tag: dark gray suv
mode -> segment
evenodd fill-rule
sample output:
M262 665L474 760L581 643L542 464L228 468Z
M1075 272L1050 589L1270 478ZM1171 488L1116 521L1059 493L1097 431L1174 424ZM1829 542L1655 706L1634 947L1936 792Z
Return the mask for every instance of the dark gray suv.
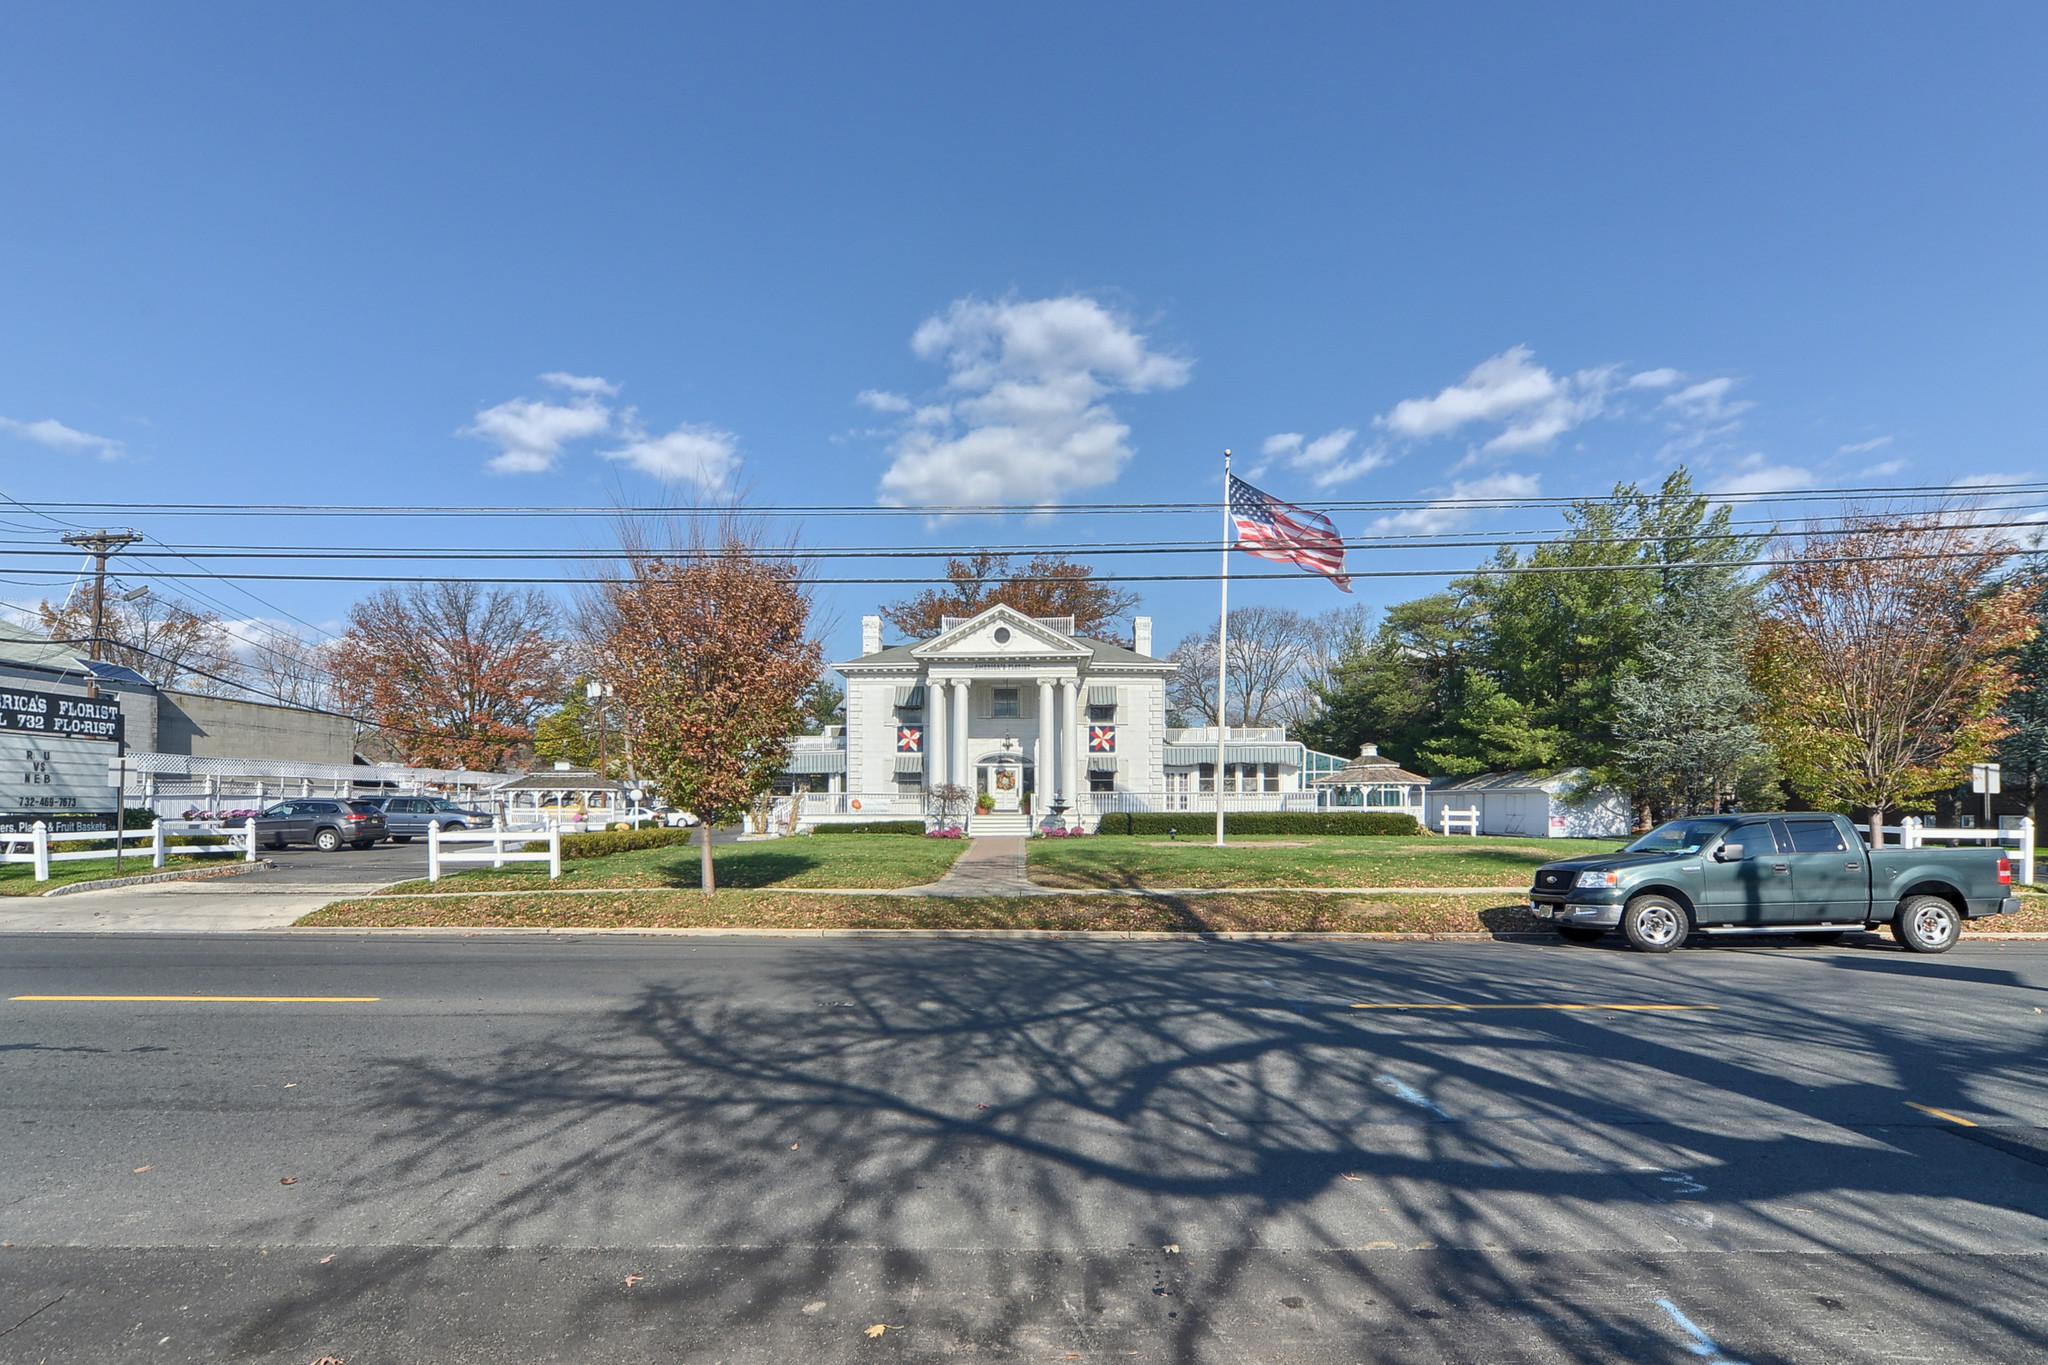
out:
M430 822L438 821L443 831L469 828L486 829L492 827L492 812L462 807L444 798L424 796L391 796L370 799L383 813L392 842L408 842L415 837L425 837Z
M266 848L280 849L294 843L312 845L324 852L336 851L345 843L357 849L366 849L387 835L384 816L374 803L333 798L299 798L267 808L254 818L255 836Z

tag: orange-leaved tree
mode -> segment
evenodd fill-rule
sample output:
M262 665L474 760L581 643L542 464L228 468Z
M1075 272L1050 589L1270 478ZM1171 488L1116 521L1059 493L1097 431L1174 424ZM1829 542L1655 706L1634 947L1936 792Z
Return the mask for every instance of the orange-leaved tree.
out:
M1118 619L1132 611L1140 601L1135 594L1099 580L1090 566L1054 554L1037 554L1023 568L1013 568L1010 555L993 552L978 552L966 559L949 559L945 572L948 587L927 589L918 596L883 607L883 615L895 628L914 640L939 634L944 616L968 617L995 605L1007 605L1031 617L1073 617L1075 633L1092 637L1115 628Z
M821 650L808 634L812 599L797 564L786 556L766 552L734 525L694 534L688 551L666 554L628 548L629 573L597 588L584 626L629 724L643 770L671 804L694 815L701 824L701 886L706 895L716 889L711 854L712 828L740 816L783 770L789 738L803 725L805 697L818 676Z
M405 761L416 766L499 768L532 739L535 717L558 698L563 680L554 603L538 591L486 590L472 583L444 582L380 590L350 609L346 632L327 649L336 700L364 720L380 728Z
M1996 581L2009 552L1948 510L1909 516L1854 512L1832 527L1816 527L1792 542L1768 579L1748 658L1750 676L1762 698L1760 724L1795 790L1820 807L1869 809L1874 843L1881 843L1885 812L1961 782L1971 764L1987 759L2007 725L1997 710L2013 684L2009 653L2035 630L2034 593Z

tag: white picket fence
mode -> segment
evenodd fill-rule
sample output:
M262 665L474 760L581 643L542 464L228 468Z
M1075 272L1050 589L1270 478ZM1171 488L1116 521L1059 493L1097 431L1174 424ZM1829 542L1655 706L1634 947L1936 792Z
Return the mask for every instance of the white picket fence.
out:
M427 831L428 880L435 883L441 879L443 865L447 863L488 863L495 868L518 862L548 862L550 880L561 877L561 829L558 824L546 830L547 850L542 852L520 851L532 837L531 831L510 831L500 826L487 830L441 830L439 821L431 821ZM488 843L490 847L472 852L444 851L444 844ZM515 851L506 851L509 842Z
M1459 811L1444 808L1439 810L1440 831L1445 837L1455 833L1472 836L1477 836L1479 832L1480 811L1476 808Z
M1907 816L1896 826L1882 826L1883 835L1898 835L1897 848L1921 848L1931 842L1949 841L1993 844L2014 847L2013 880L2018 883L2033 885L2037 852L2035 827L2031 818L2023 817L2015 829L1971 828L1941 828L1929 826L1918 817ZM1859 827L1875 846L1877 836L1867 825Z
M131 855L140 860L145 848L129 846L147 841L146 847L152 869L162 869L166 863L167 831L163 820L156 820L149 829L52 834L44 822L36 822L28 835L0 835L0 864L33 864L35 882L50 881L52 863L101 859L122 860ZM229 834L226 844L180 846L175 856L240 855L247 863L256 861L256 840L253 820L245 820L239 830L177 822L169 834ZM106 848L62 850L55 846L87 842L109 842Z

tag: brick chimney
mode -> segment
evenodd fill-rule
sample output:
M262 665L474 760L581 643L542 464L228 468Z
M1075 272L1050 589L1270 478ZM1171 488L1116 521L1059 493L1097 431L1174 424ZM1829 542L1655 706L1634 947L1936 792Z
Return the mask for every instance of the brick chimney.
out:
M1152 619L1148 616L1139 616L1134 618L1134 652L1150 657L1152 650Z
M862 617L862 655L866 656L880 652L882 648L882 618L878 615L868 615Z

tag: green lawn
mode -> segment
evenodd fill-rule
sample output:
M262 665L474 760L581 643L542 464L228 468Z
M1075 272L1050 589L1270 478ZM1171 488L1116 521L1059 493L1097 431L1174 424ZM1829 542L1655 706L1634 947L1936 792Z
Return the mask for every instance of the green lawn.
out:
M1535 867L1561 858L1615 850L1623 840L1359 836L1236 836L1222 849L1195 839L1172 841L1157 835L1113 835L1067 840L1033 840L1028 848L1030 878L1043 886L1069 888L1362 887L1445 887L1526 886Z
M35 896L60 886L80 882L114 878L117 874L114 859L108 858L52 863L50 881L34 881L32 864L0 864L0 896ZM150 854L146 846L138 855L132 851L123 859L119 876L135 876L161 870L167 872L196 870L209 866L232 865L240 862L239 855L218 855L210 857L186 857L168 856L165 868L156 870L150 866Z
M912 835L805 836L714 846L715 877L720 888L745 889L776 887L891 889L922 884L937 880L965 850L968 841L933 839ZM699 882L699 848L679 845L563 862L563 877L550 883L545 863L519 863L502 869L476 868L445 876L437 887L424 881L406 882L383 893L387 895L440 891L609 888L626 889L695 888Z

